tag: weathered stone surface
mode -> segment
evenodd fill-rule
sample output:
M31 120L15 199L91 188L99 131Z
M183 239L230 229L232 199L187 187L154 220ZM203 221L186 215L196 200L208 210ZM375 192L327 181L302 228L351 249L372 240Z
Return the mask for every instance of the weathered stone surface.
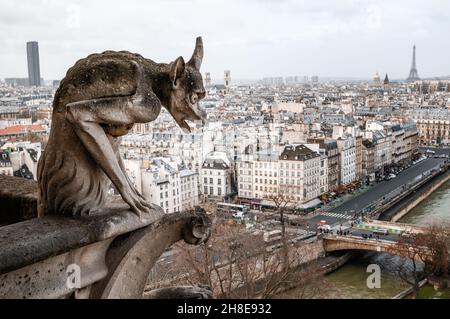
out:
M105 261L106 252L113 238L107 240L80 247L26 266L4 274L0 274L0 299L34 298L41 299L68 298L79 291L83 291L84 289L75 290L67 284L69 278L68 273L75 264L80 268L80 285L86 289L96 282L104 278L108 271Z
M67 73L55 95L53 106L52 125L48 143L38 163L39 202L38 207L38 215L71 215L80 216L89 215L92 211L103 207L108 201L108 191L111 181L123 199L137 215L151 214L153 211L151 206L136 189L128 177L118 149L121 136L127 134L135 123L145 123L155 120L163 106L167 109L181 128L191 130L186 121L205 121L206 115L197 102L205 96L202 78L199 70L203 56L203 44L199 36L192 58L186 64L181 56L171 63L156 63L139 55L124 51L117 52L111 51L91 55L78 61Z
M37 183L34 181L12 176L0 175L0 225L10 224L37 217L37 206L38 190Z
M179 240L183 239L188 243L195 244L199 244L208 240L211 230L211 222L206 215L199 213L166 214L159 222L139 230L128 235L117 238L112 244L106 257L106 261L109 270L108 275L105 279L92 287L90 298L142 298L149 272L155 263L166 249Z
M5 226L0 228L0 274L62 253L91 243L100 241L144 227L156 221L158 217L165 215L160 207L154 206L154 212L145 219L141 219L128 209L127 205L114 203L106 206L94 216L75 218L65 218L61 216L47 216Z
M210 237L211 222L207 216L201 213L189 212L169 215L161 214L157 220L143 222L134 213L117 208L110 212L105 212L93 218L68 218L60 216L47 216L0 228L0 298L66 298L72 296L79 298L141 298L151 269L164 250L180 239L197 244L204 242ZM81 282L79 289L67 286L68 268L72 265L80 266Z

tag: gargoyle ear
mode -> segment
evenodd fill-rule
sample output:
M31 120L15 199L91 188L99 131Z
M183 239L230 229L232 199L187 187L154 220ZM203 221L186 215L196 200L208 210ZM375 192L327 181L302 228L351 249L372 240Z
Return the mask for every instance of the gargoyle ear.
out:
M175 61L171 63L170 74L169 73L170 79L173 85L176 85L176 80L180 78L182 75L185 69L185 64L184 60L180 55Z
M201 37L197 37L196 40L196 46L194 50L193 54L191 58L188 62L187 64L192 67L193 67L197 70L199 70L202 62L203 56L203 44L202 39Z

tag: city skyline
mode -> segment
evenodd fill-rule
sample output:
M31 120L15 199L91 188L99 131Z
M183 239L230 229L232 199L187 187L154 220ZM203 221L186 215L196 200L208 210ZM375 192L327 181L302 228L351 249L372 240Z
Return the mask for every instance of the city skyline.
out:
M192 41L198 35L202 35L205 43L205 56L202 72L210 72L213 79L222 79L224 70L232 70L234 79L258 79L275 76L316 75L320 77L346 77L371 79L377 70L381 74L388 73L391 79L407 79L409 71L413 43L417 48L417 67L422 78L450 75L450 66L443 63L450 45L431 35L450 28L449 3L437 0L425 7L418 1L386 3L380 1L354 0L343 1L338 4L327 2L315 3L311 1L250 1L243 3L235 1L216 1L212 3L200 0L184 2L176 0L145 3L112 1L112 2L97 1L93 3L74 1L70 4L64 4L54 1L28 1L18 4L5 0L0 0L2 10L0 17L2 44L0 50L0 78L11 77L23 77L27 74L26 55L23 49L24 42L39 41L41 54L41 76L47 80L63 78L67 69L79 59L95 52L100 52L110 49L137 52L158 62L171 62L181 53L187 59L192 49ZM96 15L106 4L109 10L107 15Z
M165 305L163 312L207 317L216 314L275 314L288 307L271 306L274 299L364 299L379 300L450 299L450 69L446 54L450 47L444 32L450 29L450 1L396 0L394 4L379 0L127 0L73 0L63 2L54 0L0 0L0 219L0 299L175 299L174 307ZM220 309L210 305L190 305L192 299L231 300ZM248 304L238 300L262 300Z

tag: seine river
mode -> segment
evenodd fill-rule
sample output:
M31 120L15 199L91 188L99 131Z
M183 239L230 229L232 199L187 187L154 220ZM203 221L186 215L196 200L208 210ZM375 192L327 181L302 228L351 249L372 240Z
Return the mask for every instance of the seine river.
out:
M359 254L358 258L354 258L342 267L326 276L328 282L330 287L315 297L322 298L362 298L366 299L377 298L390 298L399 293L407 287L394 273L391 269L393 264L395 264L396 258L387 254L381 253L368 253ZM443 220L450 221L450 181L448 181L414 209L400 220L399 222L425 225L438 220ZM378 264L381 268L381 288L369 289L366 284L367 277L371 274L366 272L368 264ZM296 298L297 292L293 289L277 296L283 298ZM427 289L432 290L429 286Z

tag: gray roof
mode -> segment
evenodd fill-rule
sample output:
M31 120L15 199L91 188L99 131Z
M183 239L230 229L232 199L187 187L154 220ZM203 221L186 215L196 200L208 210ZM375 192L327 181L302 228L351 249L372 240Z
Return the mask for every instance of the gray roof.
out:
M205 159L205 161L203 163L202 168L217 169L228 169L229 167L223 160L219 159L214 159L208 158L210 159Z

